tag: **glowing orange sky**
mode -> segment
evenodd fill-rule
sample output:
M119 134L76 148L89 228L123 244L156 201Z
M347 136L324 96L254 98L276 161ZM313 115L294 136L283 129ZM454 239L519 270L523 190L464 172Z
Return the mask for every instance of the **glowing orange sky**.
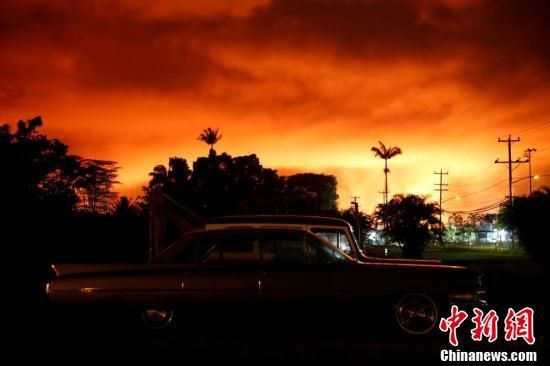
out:
M390 162L390 192L433 193L434 170L449 170L447 199L460 195L463 199L446 203L448 209L472 209L495 202L507 194L505 166L492 163L497 157L506 158L506 146L495 141L509 133L521 136L522 141L514 145L514 158L529 146L539 148L533 163L534 174L550 174L550 125L540 125L550 120L550 55L549 4L544 1L493 1L416 0L406 1L299 1L287 0L207 1L25 1L7 0L0 3L0 121L9 123L42 114L47 133L69 144L72 152L83 156L116 160L122 167L120 193L136 195L154 164L166 163L169 156L182 156L191 161L209 148L195 139L204 127L220 128L224 137L215 149L234 155L256 153L265 166L278 168L281 173L309 171L336 174L339 183L340 207L347 207L352 194L361 196L360 202L369 211L379 201L383 183L382 163L369 150L378 140L401 147L405 153ZM528 182L524 179L514 187L517 194L527 193ZM526 164L513 171L516 177L528 176ZM550 184L546 176L535 184Z

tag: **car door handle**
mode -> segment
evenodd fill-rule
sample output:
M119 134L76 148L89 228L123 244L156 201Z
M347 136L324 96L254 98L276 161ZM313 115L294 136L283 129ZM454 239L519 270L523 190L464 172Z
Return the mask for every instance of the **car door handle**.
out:
M263 281L264 277L268 274L265 271L261 271L259 276L258 279L258 290L260 295L261 295L263 287Z
M192 277L191 274L186 272L186 274L185 272L182 280L181 283L181 290L185 290L185 280Z

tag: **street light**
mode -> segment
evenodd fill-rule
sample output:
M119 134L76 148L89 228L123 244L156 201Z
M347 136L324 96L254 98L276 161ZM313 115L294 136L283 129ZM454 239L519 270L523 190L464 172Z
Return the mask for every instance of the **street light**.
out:
M550 174L544 174L542 175L534 175L532 178L536 180L538 180L542 177L546 177L550 176ZM513 181L514 184L518 182L523 180L531 178L528 176L525 177L519 178Z

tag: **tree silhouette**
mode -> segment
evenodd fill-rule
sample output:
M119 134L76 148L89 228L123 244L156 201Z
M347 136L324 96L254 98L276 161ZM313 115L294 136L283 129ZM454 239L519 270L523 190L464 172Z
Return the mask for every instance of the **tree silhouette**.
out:
M388 174L390 171L388 167L388 160L398 155L402 154L402 150L398 147L393 147L391 146L387 147L379 140L379 147L372 147L371 149L375 154L376 157L379 157L384 160L385 187L384 192L384 204L387 204L388 198Z
M225 153L196 158L191 169L184 158L170 157L169 168L163 165L157 165L149 175L151 178L147 187L143 187L146 202L150 200L154 186L161 185L164 193L197 213L206 217L231 214L274 213L319 214L337 215L337 186L336 177L329 175L308 173L282 177L278 175L276 170L263 167L255 154L233 157Z
M171 157L169 160L168 170L167 174L167 178L176 185L183 186L187 185L192 173L186 160L182 158L178 157Z
M425 197L417 195L405 195L402 194L394 196L387 204L378 205L375 215L378 221L386 220L386 227L383 233L394 242L398 243L401 247L403 256L407 258L420 258L427 243L437 238L440 232L439 223L439 214L440 210L437 204L433 203L427 202Z
M150 183L149 181L149 186L152 187L158 184L165 184L168 180L168 172L165 166L161 164L158 165L157 164L149 174L151 178Z
M310 207L302 207L301 213L310 214L335 214L337 211L337 181L335 176L322 174L310 173L301 173L286 177L286 192L291 195L301 194L311 203Z
M74 183L74 188L78 196L78 201L77 208L80 212L106 214L110 213L116 203L117 193L112 191L113 185L118 184L117 177L118 168L115 161L111 161L92 159L80 159L80 164L76 173L77 177Z
M14 132L6 123L0 127L0 201L4 207L9 207L13 203L13 209L26 211L30 207L40 202L45 205L51 203L57 208L66 212L70 212L76 203L77 197L72 187L76 177L74 173L79 167L78 157L68 155L68 146L55 139L49 139L37 131L43 125L40 116L26 121L19 121Z
M353 228L356 237L361 249L365 248L367 244L371 244L368 238L369 233L375 230L374 220L373 217L360 210L358 214L354 208L349 208L340 212L341 218L345 220L351 224ZM359 232L361 236L359 239L358 234ZM359 227L356 225L359 224Z
M12 132L8 124L4 124L0 129L0 196L5 196L4 203L14 202L16 207L25 207L24 201L31 205L50 206L49 210L61 210L66 213L71 212L76 209L95 213L107 213L111 207L116 194L111 190L117 182L117 169L116 162L83 158L68 154L68 146L55 139L50 139L38 131L42 124L42 120L39 116L27 121L18 121L16 130Z
M222 135L219 135L219 129L213 130L212 128L208 127L208 128L203 130L201 134L198 136L198 140L202 141L209 145L210 147L210 151L209 156L214 156L215 154L214 145L219 141L222 139Z
M136 199L131 199L126 196L122 196L114 203L113 214L114 216L123 218L132 217L138 216L142 210L141 203L139 195Z
M115 162L82 158L69 153L69 146L56 139L49 138L41 132L42 119L38 117L19 122L12 128L7 124L0 125L0 228L0 240L5 244L5 256L11 258L25 258L18 265L20 287L26 295L22 301L41 301L43 284L47 278L51 261L127 261L146 259L147 237L144 230L145 218L139 211L132 215L131 203L125 200L113 205L115 193L111 189L116 182L117 168ZM114 215L110 210L111 206L117 210Z
M516 234L520 242L531 256L534 260L546 265L550 265L550 247L548 244L548 239L547 228L550 221L550 187L544 187L535 191L529 196L514 197L513 205L507 204L499 213L498 218L499 224Z

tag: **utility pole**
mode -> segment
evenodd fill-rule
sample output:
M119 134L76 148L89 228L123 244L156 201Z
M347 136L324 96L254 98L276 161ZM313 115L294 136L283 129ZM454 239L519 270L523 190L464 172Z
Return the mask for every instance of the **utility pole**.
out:
M527 160L515 159L517 160L512 161L512 146L511 148L512 143L520 141L520 138L512 139L510 134L507 139L501 139L499 136L498 142L506 142L508 147L508 161L500 161L500 159L496 159L494 163L501 164L508 164L509 186L509 206L511 207L513 203L512 186L513 182L512 181L512 163L527 163ZM513 232L511 233L512 239L511 248L514 249L515 243Z
M533 179L532 172L532 166L531 162L532 158L532 153L536 152L537 151L536 148L527 148L524 153L524 157L526 157L529 164L529 195L532 195L532 177Z
M357 201L360 197L358 196L353 196L352 199L351 205L354 207L356 224L357 230L357 236L360 247L362 242L361 237L361 230L360 221L359 202Z
M440 229L442 230L443 229L442 218L442 211L443 213L442 204L442 200L443 192L448 190L447 188L443 188L448 186L448 184L444 183L443 182L443 176L449 174L448 172L444 172L441 168L439 172L435 171L434 173L435 175L439 175L439 183L434 183L434 185L438 188L434 188L434 190L439 192L439 205L440 209L439 218Z
M495 160L495 163L500 164L508 164L509 186L509 201L510 207L513 202L512 187L513 182L512 181L512 163L527 163L529 160L523 160L519 159L519 158L513 161L512 158L512 146L511 148L512 143L520 141L520 138L512 139L510 134L507 139L501 139L499 136L498 142L506 142L508 146L508 161L502 161L499 159Z

